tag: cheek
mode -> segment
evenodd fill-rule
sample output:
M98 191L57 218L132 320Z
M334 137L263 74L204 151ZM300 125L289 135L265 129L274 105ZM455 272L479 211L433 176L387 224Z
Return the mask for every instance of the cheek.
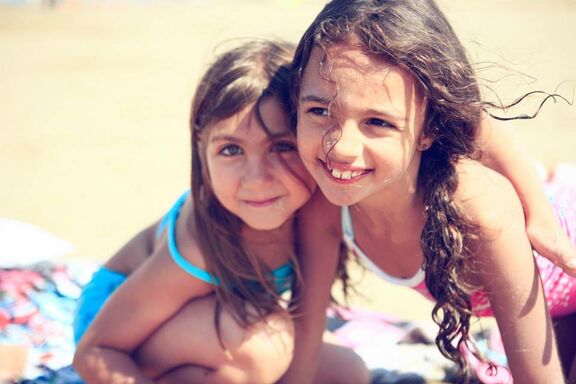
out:
M383 146L380 146L372 150L372 154L376 163L375 165L385 172L399 172L406 168L412 158L410 151L398 145L387 145Z
M304 165L300 157L296 152L283 158L283 162L277 162L274 172L287 189L289 189L292 193L305 201L309 199L311 193L315 188L316 184Z
M234 172L231 172L230 167L208 160L207 163L207 169L210 183L215 194L219 198L224 195L228 194L233 191L232 187L235 180L234 176Z
M299 180L292 180L289 186L287 185L291 192L293 204L294 204L293 209L296 210L300 208L310 199L311 195L315 188L315 184L309 179L311 178L307 176L306 178Z
M302 158L305 159L311 155L315 150L316 147L321 144L321 136L317 134L318 133L308 127L299 124L297 134L297 144L299 153Z
M300 186L307 190L308 193L315 188L316 184L310 173L308 171L299 155L290 165L290 169L293 174L291 175L293 179L296 179Z

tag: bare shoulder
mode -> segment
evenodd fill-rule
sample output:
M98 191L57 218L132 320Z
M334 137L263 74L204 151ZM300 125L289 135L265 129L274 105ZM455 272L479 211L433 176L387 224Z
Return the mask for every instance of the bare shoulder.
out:
M138 268L154 253L156 246L156 237L155 235L158 224L157 221L139 232L120 248L109 260L105 262L104 266L109 269L123 274L127 276L131 274Z
M166 225L163 231L157 238L155 246L156 250L155 254L159 257L165 260L169 260L173 264L176 259L182 258L188 263L205 271L206 267L205 259L198 242L198 235L193 214L193 202L191 196L188 196L181 208L178 216L173 223L173 225Z
M168 217L160 232L156 236L154 252L144 265L135 272L132 279L134 285L138 283L141 290L146 291L149 298L162 296L161 300L173 302L182 303L191 299L208 294L214 290L214 286L203 280L196 277L189 270L194 269L206 270L206 264L198 243L195 231L191 231L187 223L192 221L192 204L189 196L180 208L179 216L175 219ZM164 293L159 294L158 290Z
M467 243L468 249L472 250L472 256L475 261L475 270L468 278L470 283L487 288L494 287L495 276L500 276L502 282L510 281L518 270L520 264L528 265L532 255L530 245L526 235L524 213L519 199L514 189L509 181L499 174L474 162L463 162L457 166L460 178L456 198L458 202L471 222L476 228L476 236Z
M459 182L455 197L470 219L481 228L494 229L500 228L504 225L520 220L524 226L524 217L520 200L510 181L500 174L474 161L466 160L459 163L457 167Z

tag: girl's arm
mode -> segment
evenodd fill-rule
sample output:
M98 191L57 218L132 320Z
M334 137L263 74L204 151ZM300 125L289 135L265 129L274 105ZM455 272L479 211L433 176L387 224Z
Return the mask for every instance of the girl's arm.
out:
M74 359L74 367L87 383L141 383L152 382L140 370L131 357L131 353L162 324L174 314L187 302L193 298L202 296L211 292L213 287L199 280L192 278L178 267L172 260L163 239L155 248L154 254L126 280L110 298L80 341ZM190 240L186 239L187 233L182 219L177 221L176 237L179 244L189 244ZM190 262L204 268L199 252L183 252L186 257L190 257ZM180 247L181 251L189 250L195 247Z
M536 172L535 165L519 137L513 128L500 124L494 119L485 115L480 126L479 142L483 150L481 162L508 178L513 185L521 201L526 217L526 232L533 247L538 253L559 265L572 275L576 277L576 248L561 228L543 189L543 182Z
M461 178L461 188L465 191L461 200L465 210L479 227L479 238L472 246L474 271L471 282L486 289L501 333L510 368L515 382L522 383L564 383L557 351L552 323L546 305L542 285L531 247L525 232L523 211L520 203L512 187L505 179L483 167L477 167Z
M318 189L307 204L302 208L298 217L299 255L303 281L302 286L295 292L296 298L295 328L296 332L294 354L290 367L281 380L282 383L304 384L313 382L317 369L317 364L326 323L326 311L330 301L331 288L337 271L339 250L339 237L332 225L340 222L339 209L328 202Z
M156 222L138 233L115 253L109 260L105 262L104 266L113 271L121 273L127 276L131 275L137 268L153 254L157 228L159 222Z

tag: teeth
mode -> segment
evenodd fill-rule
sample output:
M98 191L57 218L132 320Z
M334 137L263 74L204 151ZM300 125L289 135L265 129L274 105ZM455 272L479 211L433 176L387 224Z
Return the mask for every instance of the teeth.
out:
M349 180L354 177L360 176L363 172L361 171L342 171L335 169L331 169L330 171L333 177L343 180Z

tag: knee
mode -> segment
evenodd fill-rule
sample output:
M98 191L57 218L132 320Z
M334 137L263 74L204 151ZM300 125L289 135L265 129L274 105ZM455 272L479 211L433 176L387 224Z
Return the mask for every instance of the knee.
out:
M314 382L324 383L345 384L370 383L370 372L362 358L351 349L343 346L328 343L324 343L319 358L318 365L318 369L315 377Z
M225 364L217 369L222 375L226 372L242 372L235 377L242 377L236 382L255 383L273 383L280 379L288 367L292 359L294 344L294 324L287 314L272 314L265 319L242 329L236 329L240 332L232 337L233 341L231 344L229 331L235 327L222 327L223 341L231 357L230 364Z
M370 383L371 379L370 372L366 365L364 361L360 356L353 352L351 352L347 360L347 365L345 366L349 369L344 370L344 374L339 382L344 383Z

